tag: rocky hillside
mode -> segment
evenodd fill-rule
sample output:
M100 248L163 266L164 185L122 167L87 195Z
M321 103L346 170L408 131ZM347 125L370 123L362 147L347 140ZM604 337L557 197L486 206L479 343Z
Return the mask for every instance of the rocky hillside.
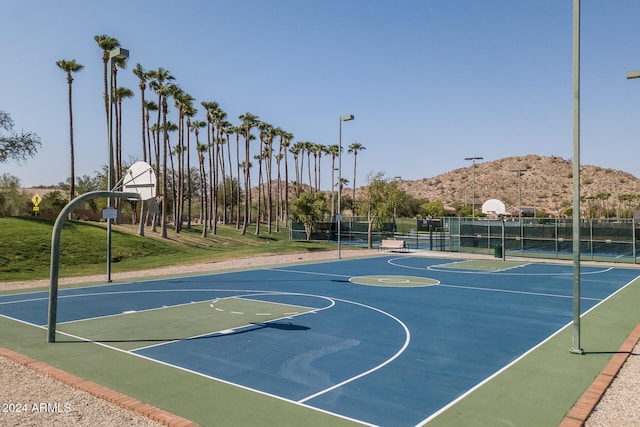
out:
M479 162L475 164L475 185L476 203L478 207L485 201L493 198L501 200L507 207L519 205L519 193L521 197L521 205L542 209L552 214L572 206L572 194L573 178L571 161L555 156L549 157L533 155L504 158L489 162ZM581 192L585 205L597 203L608 209L615 209L617 205L617 196L621 201L621 209L637 209L640 192L640 179L627 172L587 165L581 165ZM432 178L425 178L416 181L404 180L399 181L399 187L415 197L431 200L441 199L447 207L472 202L473 165L471 165Z

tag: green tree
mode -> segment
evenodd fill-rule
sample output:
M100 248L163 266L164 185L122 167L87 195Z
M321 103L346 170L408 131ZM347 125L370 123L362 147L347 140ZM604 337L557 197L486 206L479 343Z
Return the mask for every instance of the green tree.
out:
M440 217L444 216L444 203L440 200L435 200L431 201L427 201L421 205L419 211L419 215L425 217L429 216L436 217Z
M400 193L395 180L389 181L385 179L383 171L376 173L372 173L368 175L368 184L365 190L365 200L368 216L368 248L373 249L372 233L374 228L380 228L385 218L391 217L400 199Z
M44 217L51 218L56 218L62 210L68 203L66 199L61 191L56 190L47 193L42 196L42 200L40 204L40 215Z
M456 216L461 217L471 217L472 215L472 209L470 205L463 205L457 204L454 206L456 210Z
M100 188L100 178L96 176L92 177L88 175L83 175L77 179L77 189L79 194L87 193L93 191L98 191ZM86 202L94 214L98 213L97 199L93 198Z
M29 201L28 197L24 192L20 191L20 182L18 178L7 173L0 175L0 216L15 216L25 214L25 206L27 206Z
M322 219L328 211L327 204L324 194L325 193L319 192L304 191L299 197L292 202L291 211L291 215L292 219L303 224L306 232L307 240L310 240L311 234L315 228L318 221Z
M28 157L32 157L37 153L37 149L41 146L41 141L39 136L35 133L23 131L19 134L13 132L14 123L9 114L0 110L0 130L8 131L8 134L0 133L0 163L4 163L10 158L19 161L26 161Z
M70 160L70 180L69 201L75 198L75 162L74 151L73 128L72 87L73 78L72 74L80 71L85 68L74 59L71 60L60 60L56 62L57 66L66 73L68 86L68 99L69 121Z

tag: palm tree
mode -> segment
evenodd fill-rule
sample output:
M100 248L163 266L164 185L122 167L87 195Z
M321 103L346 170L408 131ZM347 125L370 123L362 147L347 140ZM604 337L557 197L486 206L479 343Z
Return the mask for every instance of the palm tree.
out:
M274 131L274 137L277 136L279 137L278 153L274 157L276 161L276 191L277 195L276 208L276 232L280 231L279 230L279 225L282 218L282 210L283 201L282 203L281 182L281 162L285 155L283 152L284 147L283 143L284 139L284 130L278 127Z
M156 150L152 150L152 139L153 141L153 147L156 148L155 140L152 136L152 126L150 126L150 113L153 111L158 111L159 109L158 105L154 101L150 100L145 102L144 109L145 107L145 121L144 128L146 131L146 136L148 159L148 163L152 165L154 164L154 159L157 159L159 154ZM153 133L155 136L155 131Z
M120 132L121 116L118 106L122 104L117 102L118 91L117 76L118 68L126 68L126 59L118 58L112 58L111 63L112 67L111 72L110 92L114 98L109 101L113 103L109 108L111 109L115 107L115 146L111 148L115 151L109 154L115 159L114 163L115 169L110 185L114 185L115 182L119 182L122 175L121 146L121 130ZM120 217L121 207L121 199L117 198L114 202L115 206L119 212L118 217ZM108 128L111 123L113 119L109 119Z
M192 213L192 185L190 159L191 155L190 138L191 122L191 118L197 113L197 109L191 104L184 107L183 112L186 117L186 126L187 130L186 153L187 151L186 160L187 182L187 194L186 196L188 205L187 208L187 229L191 229Z
M178 155L178 179L177 196L175 202L176 219L175 224L176 232L181 232L182 226L182 220L184 209L184 198L185 191L184 187L185 167L185 154L186 148L184 144L185 110L193 107L193 97L180 89L175 89L177 90L173 93L174 103L178 110L178 139L177 146L179 149L175 151Z
M268 196L267 207L267 212L268 234L272 234L272 165L273 139L275 135L275 130L272 125L262 122L259 126L261 130L261 140L265 146L264 160L267 160L266 166L267 180L267 192Z
M325 146L321 144L316 143L312 143L311 150L314 156L314 180L316 192L320 190L320 181L321 159L322 155L325 151Z
M310 164L311 155L313 148L313 143L309 141L307 141L303 143L304 151L306 152L307 156L307 165L309 181L309 185L312 195L315 187L312 181L311 168L311 162Z
M213 119L215 126L215 133L212 141L213 143L213 147L214 162L216 166L214 173L214 180L212 184L214 195L213 201L214 219L214 234L217 234L217 215L219 204L219 190L220 174L222 177L222 181L224 185L224 159L221 153L224 141L222 137L222 125L228 115L219 106L213 113ZM227 220L224 214L226 210L224 202L226 201L225 197L225 193L223 190L223 221Z
M217 232L217 175L218 169L215 142L215 130L216 126L215 117L220 108L218 102L201 102L207 113L206 113L208 152L209 174L209 189L210 199L209 226L215 235Z
M277 168L276 185L277 200L276 201L276 233L279 232L279 225L282 218L283 204L282 200L281 187L281 169L280 167L281 161L284 156L283 152L280 152L274 156L276 163Z
M165 143L169 161L170 161L170 168L171 172L166 172L171 181L172 202L174 223L174 230L177 228L175 224L177 220L177 208L178 204L177 199L177 190L176 177L177 177L174 159L174 153L179 160L182 150L179 144L176 143L175 147L172 149L171 141L169 133L177 132L179 128L177 124L167 120L165 127L166 141Z
M162 194L162 212L161 214L162 228L161 236L167 238L166 229L166 207L167 187L166 166L167 152L166 148L167 132L166 124L167 104L167 98L174 89L167 83L175 79L168 70L160 68L148 72L151 79L150 86L158 95L158 111L157 122L155 126L156 132L155 138L156 166L156 173L160 178L161 183L155 185L162 185L162 192L155 191ZM162 142L163 168L161 172L160 145L160 130L164 128L164 134ZM153 223L153 231L156 230L156 221L154 218ZM164 126L161 126L161 120L163 117Z
M296 194L298 197L301 193L301 184L302 166L298 167L298 163L299 156L302 151L302 142L297 142L288 150L294 155L294 169L296 173L296 177L295 181L296 185L294 185Z
M209 152L209 144L200 144L200 129L207 126L207 122L200 120L195 120L191 122L190 130L196 137L196 150L198 153L198 161L204 162L204 155ZM204 208L208 210L209 206L207 195L208 191L206 186L207 180L207 176L200 176L200 186L201 198L204 202ZM203 228L207 228L207 216L204 216L205 220L201 223ZM204 165L200 165L200 172L205 174L206 170ZM200 215L201 219L204 214L201 211ZM202 161L200 158L202 155Z
M348 146L348 153L353 153L354 155L354 166L353 185L352 196L355 207L356 178L356 174L357 156L358 152L367 149L363 145L357 142L354 142Z
M168 131L169 133L169 124L167 120L168 108L168 103L167 98L170 97L176 87L172 85L166 85L155 89L161 98L162 120L163 137L162 138L162 154L163 158L162 163L162 191L163 197L161 221L161 237L167 238L167 214L168 192L168 183L167 162L169 150L168 144L169 140Z
M141 94L141 138L143 153L143 161L148 162L147 151L146 139L145 124L145 99L146 83L149 77L147 72L143 69L140 63L137 63L132 71L135 76L138 77L139 81L138 87L139 87Z
M240 229L240 221L239 223L241 205L240 178L240 170L241 166L240 157L240 146L239 139L243 132L243 127L239 126L229 128L229 132L235 133L236 137L236 161L237 183L238 187L236 193L237 198L236 201L236 207L237 211L236 218L236 229Z
M250 162L250 151L251 129L256 126L259 117L247 112L238 118L242 121L242 125L244 129L245 147L245 165L244 169L245 173L245 205L244 210L245 216L243 222L242 235L245 235L247 230L249 218L250 188L250 178L249 174Z
M337 144L333 144L326 147L326 153L331 156L332 185L331 192L331 215L332 219L335 214L334 201L335 186L334 179L335 163L335 159L339 156L341 147Z
M122 100L133 97L133 91L125 87L118 87L115 92L114 101L116 104L116 145L115 149L116 159L116 182L120 180L123 177L122 164Z
M104 74L104 98L106 117L108 122L109 116L109 95L108 72L108 65L110 57L110 51L121 45L117 39L104 34L94 36L94 39L98 45L103 51L102 58L104 69L103 76Z
M289 184L288 161L288 156L287 154L289 146L294 137L294 135L285 131L283 134L283 139L282 144L285 163L285 195L284 216L284 220L285 224L288 224L289 212Z
M67 73L68 93L69 124L70 140L70 178L69 201L73 200L75 197L75 165L73 134L73 120L72 97L72 85L73 79L72 74L80 71L85 67L80 64L74 59L70 60L60 60L56 62L57 66Z
M256 225L255 234L258 235L260 234L261 210L261 188L263 188L262 169L262 164L265 157L265 151L263 151L258 154L254 155L254 159L258 160L258 175L257 208L256 213L257 211Z
M204 155L208 150L208 144L200 144L198 141L199 128L206 126L205 122L196 121L191 124L194 126L194 132L196 136L196 148L198 155L200 175L201 201L201 213L202 237L207 237L207 202L206 181L206 177Z
M229 222L233 214L233 174L231 165L230 142L230 134L235 132L233 132L231 123L224 119L220 124L219 128L222 136L219 142L221 145L221 157L220 161L223 184L223 221L225 224ZM229 180L226 179L226 163L224 157L224 148L226 144L227 152L229 176ZM229 216L226 215L228 205L229 207ZM230 189L226 189L228 185ZM227 194L229 197L227 200Z
M143 154L143 161L150 162L151 153L147 151L147 139L146 125L148 125L148 119L146 107L145 93L146 89L146 83L149 77L147 72L142 67L140 63L137 63L133 70L133 74L140 80L138 86L141 92L141 139ZM140 205L140 217L138 234L144 237L144 229L145 221L144 217L145 211L145 202L143 201Z

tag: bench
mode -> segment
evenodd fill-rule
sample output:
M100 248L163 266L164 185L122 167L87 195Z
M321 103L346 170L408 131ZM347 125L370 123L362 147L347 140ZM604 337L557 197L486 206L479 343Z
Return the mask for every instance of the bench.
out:
M387 251L391 250L391 251L395 250L403 252L406 252L408 249L404 240L398 240L386 239L382 240L379 246L379 251Z

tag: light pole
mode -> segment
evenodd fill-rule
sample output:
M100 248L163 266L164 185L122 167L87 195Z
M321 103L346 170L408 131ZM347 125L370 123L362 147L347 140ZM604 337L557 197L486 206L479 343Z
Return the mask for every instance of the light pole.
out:
M537 218L537 187L534 183L533 188L534 196L534 203L533 210L534 218Z
M475 208L475 161L478 160L483 160L483 157L466 157L465 160L470 161L468 160L472 161L472 221L474 220L475 212L474 214Z
M396 223L396 214L397 202L394 197L394 202L393 221L393 234L394 240L396 237L397 226ZM395 176L393 179L396 184L396 188L398 180L401 180L401 176Z
M572 177L573 206L572 223L573 269L573 331L571 353L576 354L584 354L581 344L581 288L580 271L581 267L580 250L581 237L580 228L580 107L580 0L573 0L573 106L573 144Z
M620 222L620 200L618 188L617 183L616 181L612 181L616 194L617 205L616 210L616 218L617 222Z
M631 79L640 78L640 70L634 70L636 71L631 71L627 72L627 79Z
M335 173L338 169L334 167L333 169L332 167L332 176L331 181L332 179L331 194L331 220L333 223L335 216L335 205L334 201L335 197L335 191L336 187L335 178Z
M627 79L631 79L640 78L640 70L634 70L636 71L631 71L627 72ZM634 235L633 239L634 245L633 251L634 257L634 265L636 262L636 251L635 244L636 240L635 233L635 218L633 221L633 227Z
M113 121L113 73L114 59L121 60L127 59L129 55L129 50L118 47L110 51L109 58L109 64L110 72L108 122L108 182L108 190L110 193L113 189L113 137L112 133ZM107 282L111 282L111 251L112 243L111 239L112 219L114 218L112 206L112 196L108 197L107 218Z
M520 237L521 251L524 251L524 245L522 215L522 210L521 187L521 179L522 173L526 171L522 169L512 170L518 174L518 201L519 219Z
M640 70L636 70L632 71L628 71L626 75L626 78L629 79L633 79L640 78ZM619 196L618 198L618 211L619 209L619 202L620 204ZM617 185L616 187L616 192L617 190ZM619 222L619 217L618 220Z
M338 252L338 259L341 259L341 222L342 218L341 209L341 204L342 170L341 166L342 148L341 137L342 121L349 121L354 119L354 115L348 115L344 115L339 117L339 143L338 166L338 202L336 219L337 221L337 230Z
M522 214L521 187L521 177L523 172L527 171L522 169L518 169L516 170L512 170L512 172L516 172L518 175L518 202L519 216L521 222Z

